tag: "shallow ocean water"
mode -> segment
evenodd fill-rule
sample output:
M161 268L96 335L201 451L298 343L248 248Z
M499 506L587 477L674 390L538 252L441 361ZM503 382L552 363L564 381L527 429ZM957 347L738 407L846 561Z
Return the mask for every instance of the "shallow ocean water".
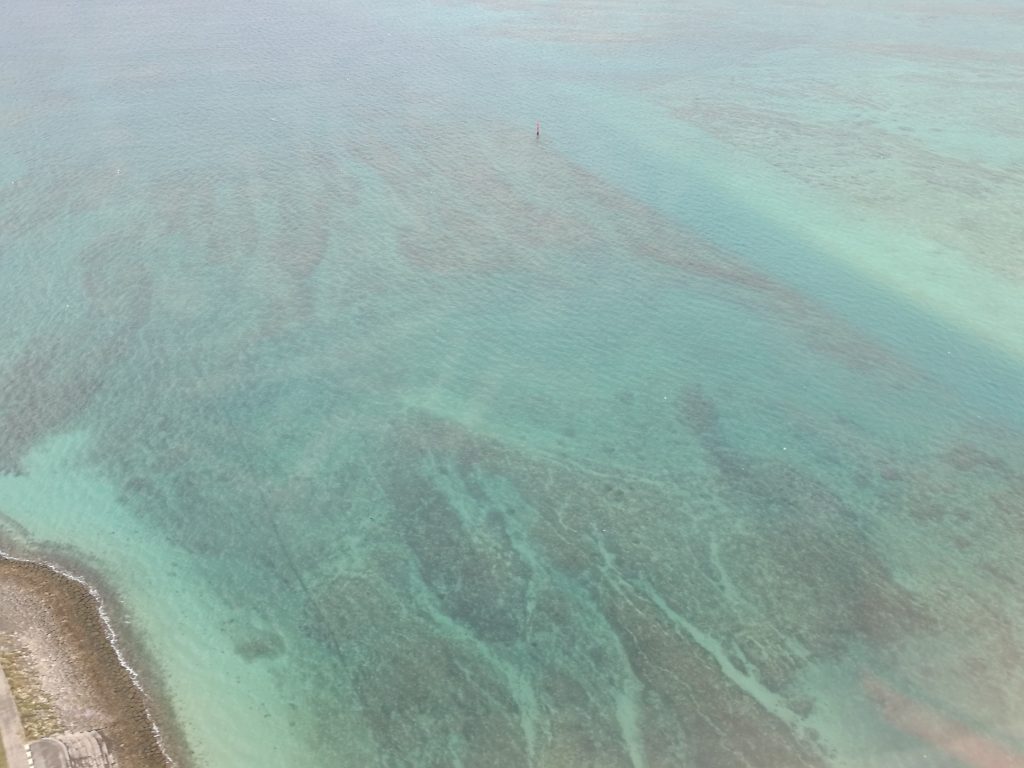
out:
M1011 3L851 3L401 2L93 3L12 0L0 33L0 520L17 549L86 563L112 586L150 674L159 675L198 765L220 766L981 766L994 749L1024 763L1024 300L1024 98L1024 11Z

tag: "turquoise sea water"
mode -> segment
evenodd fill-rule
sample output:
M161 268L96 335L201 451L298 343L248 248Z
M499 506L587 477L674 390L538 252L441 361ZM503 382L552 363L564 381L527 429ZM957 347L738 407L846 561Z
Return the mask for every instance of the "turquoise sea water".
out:
M1024 7L1015 2L523 2L161 2L6 0L0 34L0 524L9 548L84 563L103 576L182 726L197 766L635 766L991 766L992 751L1024 765Z

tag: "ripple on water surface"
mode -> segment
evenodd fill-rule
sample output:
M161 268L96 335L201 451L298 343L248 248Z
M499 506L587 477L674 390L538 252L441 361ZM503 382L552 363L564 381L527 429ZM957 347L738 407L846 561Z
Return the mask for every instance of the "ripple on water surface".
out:
M1015 356L1019 175L1003 141L1016 127L980 108L954 137L924 130L937 119L933 98L959 80L985 83L965 100L1015 87L985 76L987 66L1021 65L997 25L1021 26L1013 9L959 8L965 31L922 20L920 8L803 8L600 4L434 3L368 11L347 5L97 6L45 18L15 0L16 34L0 28L0 61L18 76L0 79L0 134L11 149L0 165L0 406L0 509L5 533L40 551L70 551L108 577L202 765L805 766L1018 765L1024 755L1020 511L1024 494L1021 363ZM987 60L969 37L974 26L993 32ZM855 78L847 54L877 76ZM980 295L993 297L984 313L968 318ZM809 67L809 49L833 66ZM876 41L881 23L899 43Z

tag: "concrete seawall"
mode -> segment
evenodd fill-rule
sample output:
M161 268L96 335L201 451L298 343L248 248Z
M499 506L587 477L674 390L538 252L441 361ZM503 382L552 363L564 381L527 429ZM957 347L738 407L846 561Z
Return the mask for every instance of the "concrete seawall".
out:
M23 728L18 710L9 684L4 672L0 668L0 736L2 740L8 768L29 768L25 747L26 742Z

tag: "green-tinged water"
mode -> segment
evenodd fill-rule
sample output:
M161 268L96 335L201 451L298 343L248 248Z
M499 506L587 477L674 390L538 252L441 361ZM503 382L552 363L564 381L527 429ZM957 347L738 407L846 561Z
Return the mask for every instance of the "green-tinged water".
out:
M159 2L5 0L0 30L0 522L8 547L83 563L106 578L200 765L212 768L355 766L602 768L1013 766L1024 764L1024 107L1024 8L1013 2L524 2Z

